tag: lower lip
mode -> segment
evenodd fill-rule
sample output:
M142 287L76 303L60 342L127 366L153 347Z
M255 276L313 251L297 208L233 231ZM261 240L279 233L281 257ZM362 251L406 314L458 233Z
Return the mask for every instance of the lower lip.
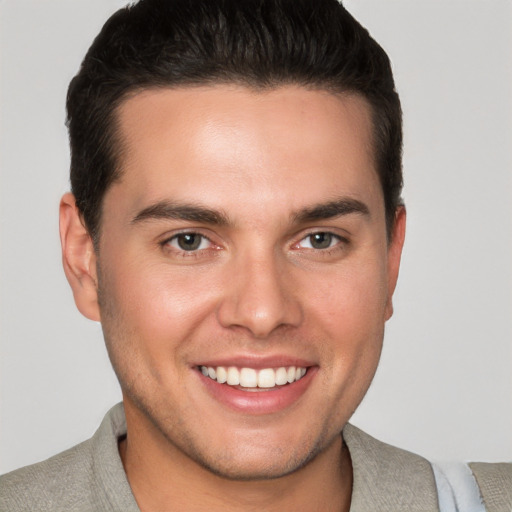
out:
M274 388L252 388L248 391L225 384L221 384L196 370L207 390L216 400L238 412L257 415L269 414L278 412L296 403L305 394L313 379L317 369L316 367L309 367L307 373L299 380L283 386Z

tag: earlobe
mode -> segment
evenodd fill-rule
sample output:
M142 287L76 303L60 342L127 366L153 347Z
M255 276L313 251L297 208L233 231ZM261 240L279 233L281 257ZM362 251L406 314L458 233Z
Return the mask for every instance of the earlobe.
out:
M396 211L395 215L395 219L392 236L388 249L388 259L387 264L388 280L387 301L385 315L385 319L386 321L390 319L393 313L393 304L392 300L398 277L403 246L405 238L406 224L406 211L404 206L399 206Z
M80 312L89 319L99 321L100 317L98 301L96 256L92 239L84 225L74 197L71 193L67 193L61 199L59 211L59 221L63 263L65 274L73 292L75 302Z

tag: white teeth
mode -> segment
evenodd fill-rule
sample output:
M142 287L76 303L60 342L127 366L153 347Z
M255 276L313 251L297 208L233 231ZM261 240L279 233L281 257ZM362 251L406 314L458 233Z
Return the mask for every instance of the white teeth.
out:
M288 383L287 374L287 370L285 367L282 367L278 368L275 374L275 384L278 385L283 385Z
M240 386L245 387L252 388L257 387L258 383L258 375L255 369L249 368L242 368L240 372Z
M264 369L259 371L258 376L258 387L263 388L270 388L275 387L276 382L275 375L275 371L270 368L268 369Z
M227 380L227 372L225 368L223 367L217 367L216 374L216 378L217 382L221 383L225 383Z
M294 367L296 366L273 368L267 368L258 370L251 368L243 367L245 368L230 367L226 368L222 366L214 367L204 366L200 366L200 370L202 374L222 384L225 383L232 386L241 386L247 388L272 388L276 386L280 386L300 380L305 375L307 371L305 367Z
M240 373L236 367L229 367L227 371L227 384L229 385L233 385L235 386L240 384Z

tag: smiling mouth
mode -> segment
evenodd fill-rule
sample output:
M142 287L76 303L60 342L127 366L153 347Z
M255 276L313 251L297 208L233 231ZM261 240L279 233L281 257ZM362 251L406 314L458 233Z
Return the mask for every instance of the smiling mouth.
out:
M293 366L274 368L266 368L257 370L252 368L242 367L244 368L217 366L218 367L203 366L199 366L199 369L203 375L219 383L234 387L251 389L258 388L270 389L290 384L299 380L308 372L306 367Z

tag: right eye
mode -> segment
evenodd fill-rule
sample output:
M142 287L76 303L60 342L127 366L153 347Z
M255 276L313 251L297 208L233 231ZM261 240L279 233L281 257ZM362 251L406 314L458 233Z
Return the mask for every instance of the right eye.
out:
M180 233L173 236L164 242L164 244L169 246L176 250L181 251L189 252L198 251L208 249L212 246L212 242L208 238L203 235L196 233L191 232L189 233Z

